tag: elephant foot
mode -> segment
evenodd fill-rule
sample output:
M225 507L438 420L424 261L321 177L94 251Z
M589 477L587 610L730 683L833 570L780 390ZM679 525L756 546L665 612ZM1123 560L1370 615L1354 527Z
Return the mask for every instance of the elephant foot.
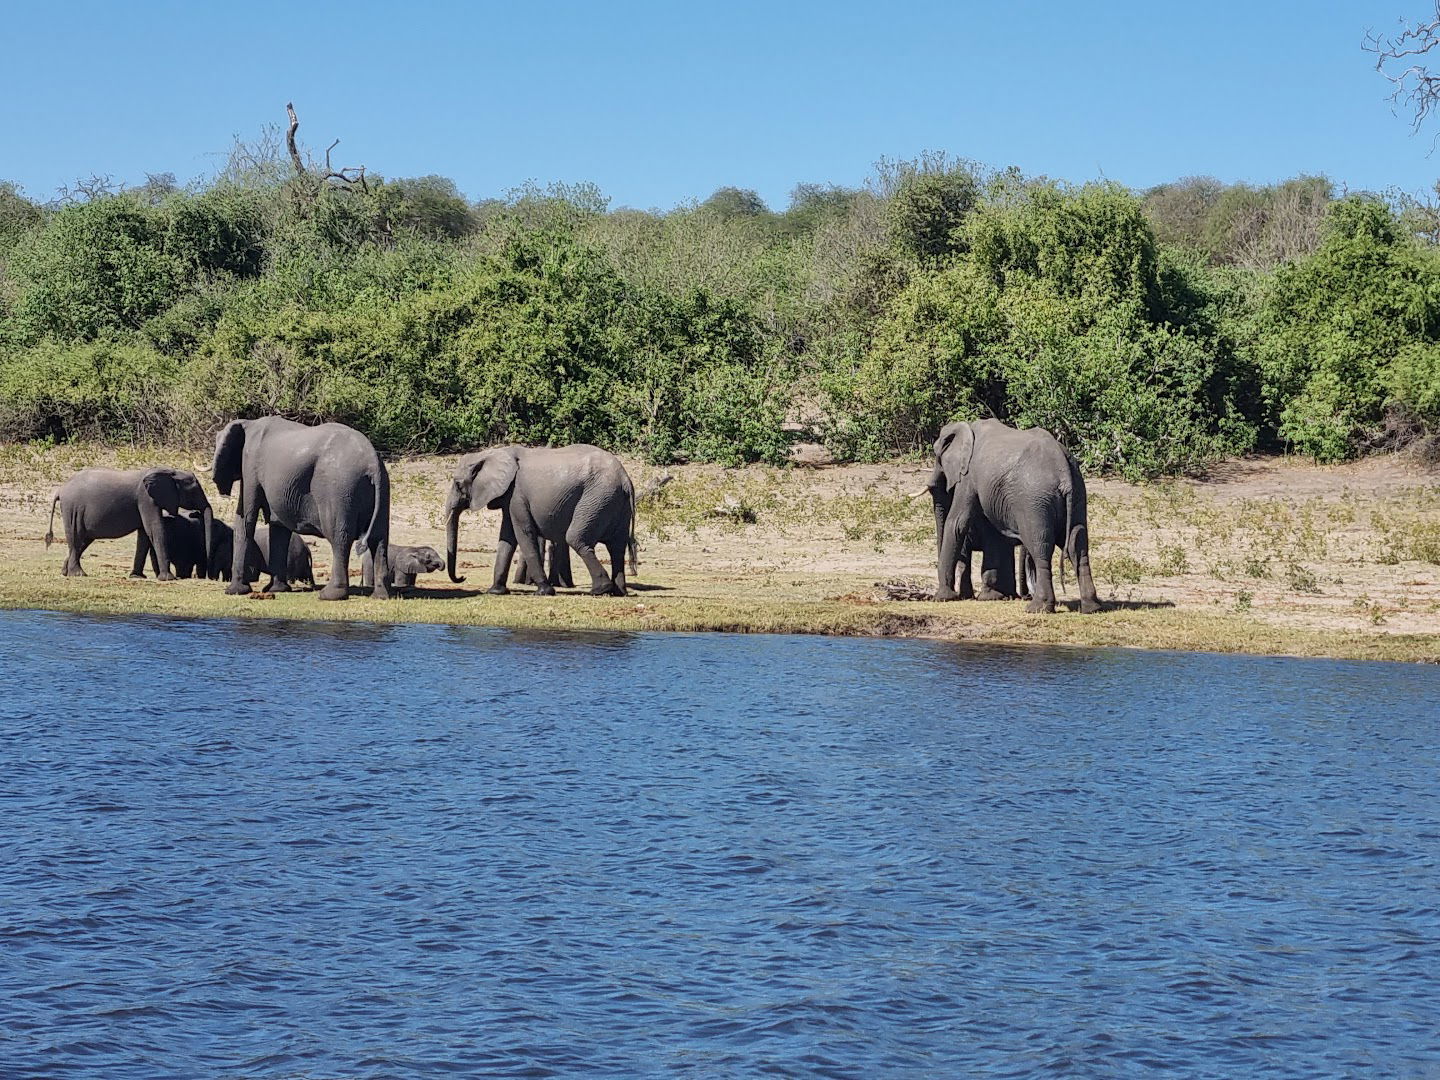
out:
M248 595L251 591L250 584L245 582L231 582L224 591L228 595Z
M262 589L261 591L269 593L278 593L291 591L291 586L289 582L272 578Z
M1081 598L1080 608L1081 614L1093 614L1102 611L1103 607L1097 598Z
M593 596L624 596L626 591L611 580L593 584L589 592Z
M143 580L147 576L142 572L136 572L132 571L128 576L129 578L134 579L139 579Z
M83 571L77 567L75 568L67 568L62 571L62 575L68 577L84 577L89 576Z
M318 598L323 601L338 601L348 599L348 585L332 582L319 591Z
M1053 614L1055 610L1055 605L1053 600L1046 600L1037 598L1031 600L1027 605L1026 609L1027 613L1038 613Z
M937 601L954 601L962 598L953 588L940 588L935 593L933 599Z
M156 580L161 581L171 581L176 580L176 575L167 571L156 574Z
M371 593L372 599L386 600L390 599L401 591L403 591L398 589L393 592L385 587L384 583L376 583Z
M554 596L556 592L555 588L546 582L539 585L536 589L536 594L540 596Z
M510 591L505 585L501 584L499 585L494 585L485 591L489 595L508 595Z
M982 587L976 595L976 599L982 601L999 601L1012 599L1012 597L988 585Z

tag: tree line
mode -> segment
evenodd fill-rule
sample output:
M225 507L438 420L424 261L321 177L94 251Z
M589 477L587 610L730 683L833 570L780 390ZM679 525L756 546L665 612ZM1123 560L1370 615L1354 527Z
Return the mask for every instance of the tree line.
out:
M799 184L782 212L737 187L667 212L614 209L592 185L531 186L472 204L444 177L398 179L304 163L293 147L287 155L277 137L236 148L214 178L183 187L161 175L128 190L94 179L43 205L0 183L0 439L95 438L206 442L223 421L272 413L353 424L388 452L469 449L498 442L591 443L663 461L782 462L797 432L822 439L841 460L875 460L922 449L946 421L987 416L1050 429L1088 468L1144 476L1195 470L1224 455L1286 449L1329 462L1431 436L1440 424L1440 228L1433 207L1413 200L1344 193L1315 176L1259 187L1194 177L1137 193L1112 183L1069 184L938 155L880 164L862 188Z

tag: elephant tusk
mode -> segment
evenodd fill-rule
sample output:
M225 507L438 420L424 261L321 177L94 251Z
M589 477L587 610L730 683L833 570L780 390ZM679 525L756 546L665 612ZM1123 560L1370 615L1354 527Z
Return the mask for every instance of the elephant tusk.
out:
M930 489L927 487L919 490L908 495L907 497L912 500L927 496L931 494Z

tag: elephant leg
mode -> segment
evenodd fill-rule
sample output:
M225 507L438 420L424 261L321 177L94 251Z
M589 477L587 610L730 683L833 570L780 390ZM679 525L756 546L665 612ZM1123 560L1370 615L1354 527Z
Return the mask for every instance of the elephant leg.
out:
M548 579L551 585L558 588L574 588L570 556L570 549L567 543L551 544L549 572Z
M332 558L330 578L326 586L319 591L318 598L325 601L337 601L347 599L349 590L349 560L353 539L348 534L341 533L328 538L332 549ZM282 560L288 551L288 538L287 547L280 549ZM275 526L272 521L271 534L273 539Z
M253 495L246 494L242 501L248 509L242 514L238 512L233 523L230 581L225 591L229 595L248 595L251 591L251 584L254 579L250 576L247 558L250 548L253 544L254 531L258 517L258 507Z
M594 547L587 541L575 526L567 534L566 540L572 549L580 556L591 576L590 594L595 596L615 594L615 583L606 571L596 555Z
M1033 563L1023 545L1015 547L1014 556L1017 590L1018 598L1027 600L1031 598L1034 573Z
M958 579L957 595L960 600L976 599L976 591L973 584L972 567L972 552L968 545L963 545L957 559Z
M621 596L627 595L627 589L625 571L625 556L628 538L624 540L616 541L607 541L605 545L610 555L612 570L611 574L614 595Z
M289 580L289 553L292 531L272 519L268 534L269 550L265 555L270 572L270 579L261 591L270 593L278 593L291 591Z
M68 552L66 561L62 570L62 575L69 577L83 577L87 576L80 564L81 557L92 541L71 526L67 525L67 546Z
M1052 576L1052 563L1053 541L1047 538L1033 539L1025 545L1026 551L1034 566L1034 580L1033 595L1026 608L1029 613L1053 613L1055 609L1055 595Z
M150 557L157 579L163 581L174 580L175 575L170 571L170 559L163 526L163 518L160 508L147 498L142 498L139 503L141 525L137 539L136 559L131 573L131 577L143 577L143 565L146 555Z
M1013 576L1014 556L1009 544L998 536L987 536L982 549L982 578L983 586L977 595L978 599L987 601L1012 599L1015 595L1015 582Z
M143 526L137 531L136 548L132 566L129 576L133 578L145 578L144 567L145 562L148 556L155 562L153 549ZM158 565L155 571L158 578Z
M1071 547L1075 564L1081 598L1081 613L1088 614L1098 612L1102 607L1093 582L1088 549L1088 529L1082 525L1072 530Z
M542 552L544 540L529 530L522 527L516 531L516 543L525 561L528 576L535 576L538 569L539 583L536 587L537 595L554 595L554 588L543 575L544 564Z
M948 601L963 598L954 589L957 566L963 562L961 584L963 589L973 592L970 579L968 554L962 559L972 528L972 507L961 502L958 495L944 519L938 561L938 579L935 600Z
M509 591L506 582L510 572L511 563L516 551L517 539L512 520L508 511L502 514L501 529L497 543L492 586L486 592L496 595L506 595Z

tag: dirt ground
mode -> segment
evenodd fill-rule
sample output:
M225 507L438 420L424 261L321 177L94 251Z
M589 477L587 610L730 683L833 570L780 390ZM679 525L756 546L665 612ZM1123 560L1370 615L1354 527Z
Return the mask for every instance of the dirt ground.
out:
M1281 458L1229 461L1205 477L1137 486L1109 478L1090 478L1090 524L1096 584L1111 610L1098 616L1027 616L1021 604L886 602L876 583L899 580L927 589L934 584L933 522L928 499L909 499L930 474L925 463L729 469L708 466L653 467L626 461L639 491L667 473L672 478L640 508L641 586L626 600L476 596L489 583L499 512L467 513L462 527L460 561L467 584L453 587L442 572L420 579L420 596L377 614L377 600L326 606L309 596L283 597L266 615L534 625L900 633L966 639L1103 644L1406 659L1440 658L1440 470L1394 455L1330 468ZM128 582L134 539L99 541L86 554L84 583L61 578L64 545L43 546L51 493L71 472L86 465L203 467L207 455L159 449L69 445L47 449L25 445L0 448L0 606L222 614L244 601L222 596L215 582ZM444 547L441 508L453 457L427 457L391 461L394 541ZM317 577L328 574L329 548L316 542ZM1064 597L1078 601L1073 572L1066 571ZM229 501L214 496L217 514L229 519ZM463 598L463 607L432 601Z

